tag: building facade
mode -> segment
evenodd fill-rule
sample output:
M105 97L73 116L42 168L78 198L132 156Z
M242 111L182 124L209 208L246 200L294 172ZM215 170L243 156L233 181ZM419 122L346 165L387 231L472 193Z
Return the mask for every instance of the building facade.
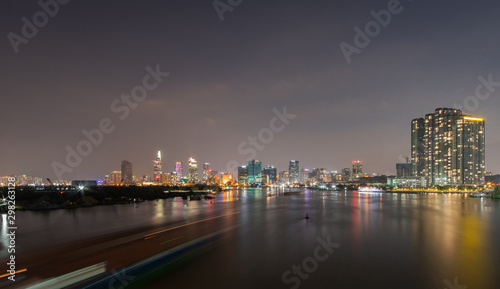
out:
M123 160L121 164L121 175L125 184L132 184L133 182L133 176L132 163L126 160Z
M410 177L414 174L412 173L413 167L411 163L398 163L397 165L396 163L397 177L398 178L405 178Z
M121 171L113 171L111 174L111 180L110 180L112 185L120 185L122 182L122 175Z
M426 129L425 126L425 119L423 118L412 119L411 130L411 158L412 172L412 176L424 176L425 158L425 153L424 138Z
M156 160L153 161L153 165L154 177L157 182L161 182L162 169L161 156L161 151L158 151L157 157Z
M191 157L189 160L188 166L188 182L192 184L198 183L198 171L197 162L195 159Z
M427 114L424 118L412 120L412 168L414 176L425 176L428 185L484 185L485 167L485 119L464 115L459 109L445 108L437 108L433 114ZM423 132L420 126L423 121Z
M262 181L262 163L259 161L254 159L248 162L248 183L251 185L261 185Z
M181 162L175 162L175 164L176 180L177 184L181 184L181 180L183 177L183 163Z
M356 160L352 162L352 178L359 178L363 177L363 162L364 161Z
M242 185L247 185L248 183L248 167L246 166L242 166L238 167L238 183Z
M295 160L291 160L289 163L289 181L292 183L297 183L300 181L299 176L299 161Z
M263 183L274 184L278 183L277 182L277 168L276 168L273 166L267 165L262 171Z
M203 168L203 181L204 183L208 183L210 176L210 164L208 163L204 163Z
M350 181L351 179L351 170L348 168L344 168L342 171L342 178L341 176L342 181Z

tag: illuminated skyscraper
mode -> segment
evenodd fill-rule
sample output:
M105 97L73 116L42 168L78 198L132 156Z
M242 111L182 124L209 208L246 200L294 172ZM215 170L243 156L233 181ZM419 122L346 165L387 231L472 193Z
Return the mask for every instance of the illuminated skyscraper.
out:
M279 180L281 184L289 184L290 182L289 176L289 172L288 171L284 171L279 174Z
M122 182L122 175L121 171L113 171L111 174L111 184L116 185L120 185Z
M175 169L177 181L178 184L182 183L181 182L181 180L183 176L183 166L182 162L176 162L175 165Z
M311 170L307 169L302 168L301 171L301 181L305 183L309 181L310 175L310 171Z
M344 168L342 171L342 181L349 181L351 178L351 170L348 168Z
M429 185L479 185L484 184L485 164L485 123L484 119L463 115L461 110L449 108L437 108L434 114L427 114L423 120L425 132L423 139L424 156L423 173ZM412 130L412 161L413 168L417 167L421 164L413 151L413 145L414 139Z
M273 166L267 165L262 171L263 183L275 184L277 181L277 169Z
M198 182L198 173L197 162L194 158L190 157L188 165L189 165L188 171L189 175L189 179L188 181L193 184Z
M209 163L205 163L203 166L203 182L206 183L209 181L210 177L210 165Z
M352 162L352 177L355 178L359 178L363 177L363 161L357 160Z
M293 160L291 160L289 164L289 181L292 183L299 182L299 161Z
M412 176L419 177L424 176L425 158L425 152L424 139L426 130L425 126L425 122L424 118L418 118L412 120L411 145L411 156Z
M158 151L157 157L156 160L153 161L154 165L153 166L154 173L154 177L157 182L161 182L162 167L161 160L161 151Z
M262 181L262 163L259 161L254 159L248 162L248 183L251 185L261 185Z
M241 166L239 167L238 168L238 183L244 185L248 184L248 167L246 166Z
M121 175L123 179L123 182L127 184L132 184L133 182L133 178L132 163L128 161L124 160L123 159L121 166Z

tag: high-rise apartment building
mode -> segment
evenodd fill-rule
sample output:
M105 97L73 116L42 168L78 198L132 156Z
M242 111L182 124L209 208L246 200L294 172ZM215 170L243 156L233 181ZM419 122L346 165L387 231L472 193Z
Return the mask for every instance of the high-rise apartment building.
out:
M445 108L437 108L433 114L427 114L424 118L412 120L412 169L415 176L425 176L428 185L479 185L484 184L485 164L485 119L464 115L459 109ZM419 125L423 122L423 130ZM420 153L423 149L423 159ZM423 168L420 173L419 168Z
M419 177L424 176L425 158L425 152L424 139L426 130L425 126L425 122L424 118L418 118L412 120L411 129L412 129L411 136L411 156L412 176Z
M299 182L299 161L293 160L291 160L289 164L289 181L292 183Z

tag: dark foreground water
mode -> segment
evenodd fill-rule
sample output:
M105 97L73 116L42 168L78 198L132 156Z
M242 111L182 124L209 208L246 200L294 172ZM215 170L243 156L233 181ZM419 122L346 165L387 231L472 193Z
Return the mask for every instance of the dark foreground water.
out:
M203 218L221 215L229 210L239 210L240 213L230 218L238 218L239 226L232 231L212 249L150 284L149 288L434 288L500 288L500 200L472 199L463 195L363 194L355 192L329 192L304 190L303 194L287 196L280 194L269 198L265 189L251 189L224 193L213 202L201 201L164 200L133 205L107 206L73 210L61 210L46 212L17 212L18 229L17 244L21 250L42 249L46 246L138 227L183 219L188 222ZM2 219L2 235L0 243L5 244L5 220ZM311 219L304 218L307 213Z

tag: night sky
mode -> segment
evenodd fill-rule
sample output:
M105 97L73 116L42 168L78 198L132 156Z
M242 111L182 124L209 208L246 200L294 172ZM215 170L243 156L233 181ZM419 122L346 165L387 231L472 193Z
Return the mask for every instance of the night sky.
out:
M120 168L121 160L133 162L134 175L152 174L152 162L158 150L162 150L164 171L174 171L173 161L184 161L186 172L189 155L198 160L199 166L207 161L219 172L226 171L226 165L231 159L243 164L249 155L238 154L238 146L250 136L256 136L261 129L268 128L275 109L296 115L255 158L286 171L290 159L299 160L301 168L325 167L333 171L351 166L351 160L363 159L365 172L373 173L395 173L395 164L410 154L410 123L413 118L421 117L439 107L452 107L474 94L480 76L500 81L500 39L498 35L500 3L496 1L401 1L401 13L392 15L391 22L358 54L353 54L351 63L347 62L339 46L343 42L354 45L355 26L363 27L374 18L369 11L386 9L390 0L364 1L245 0L220 20L211 0L145 1L72 1L59 7L59 12L26 43L20 44L16 55L7 35L11 32L22 36L23 17L30 19L41 9L37 1L2 0L0 19L2 40L0 44L2 110L0 128L2 133L0 175L23 174L55 178L52 162L65 164L66 146L75 147L84 137L81 130L97 129L102 118L110 118L116 127L71 173L64 174L65 179L95 179ZM500 174L500 98L500 85L489 99L479 100L478 105L466 113L486 118L486 169ZM110 109L111 103L141 84L148 66L155 68L158 64L169 76L123 120Z

